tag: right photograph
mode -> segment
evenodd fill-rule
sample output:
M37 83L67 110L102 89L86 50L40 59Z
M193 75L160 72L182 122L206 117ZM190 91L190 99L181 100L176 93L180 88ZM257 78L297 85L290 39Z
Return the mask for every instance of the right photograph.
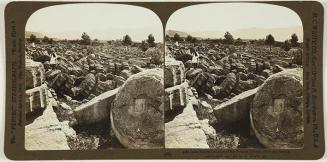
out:
M165 31L165 62L164 75L165 97L165 148L237 149L242 148L271 149L303 149L304 137L303 100L303 67L302 63L303 43L303 29L301 19L294 11L282 6L254 3L209 3L181 8L171 15L167 23Z

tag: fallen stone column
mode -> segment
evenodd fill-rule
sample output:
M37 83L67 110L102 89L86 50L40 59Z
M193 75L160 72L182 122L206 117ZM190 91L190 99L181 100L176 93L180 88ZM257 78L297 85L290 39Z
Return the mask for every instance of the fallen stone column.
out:
M122 63L115 63L115 74L117 75L121 74L120 73L123 69L123 67Z
M44 83L45 79L45 73L43 65L39 62L35 62L31 60L26 60L25 77L25 83L26 89L28 89L32 88L37 87Z
M236 96L225 102L220 104L214 108L213 112L217 120L216 121L215 125L219 127L219 126L223 126L240 121L244 119L249 118L249 113L254 96L257 92L258 88L254 88L256 89L249 90L242 93Z
M25 91L25 113L33 112L34 111L38 109L44 109L47 105L48 101L47 90L47 86L46 84L42 84L42 85Z
M77 121L76 125L77 124L79 125L86 124L92 124L97 123L103 121L109 122L109 118L110 108L112 107L112 103L119 89L120 88L116 88L116 89L105 92L86 103L81 105L74 110L74 115Z
M251 124L256 136L261 143L268 148L280 149L291 148L299 148L303 147L304 140L303 105L303 69L295 69L285 70L270 76L258 90L253 100L253 105L250 112Z
M35 62L31 60L26 60L25 77L25 83L26 89L30 89L36 87L37 87L44 83L45 79L45 71L43 66L42 63L38 62Z
M237 83L237 79L235 74L234 73L230 73L226 75L226 79L218 86L216 86L212 87L212 92L215 97L219 98L223 98L228 96L231 92Z
M182 108L183 108L187 105L188 101L188 97L187 93L188 89L188 85L187 82L185 82L181 84L173 87L166 88L165 91L165 112L168 111L175 109Z
M129 77L119 90L114 101L114 105L111 109L110 118L113 131L120 142L127 148L164 148L164 96L163 73L163 69L155 69L145 70Z
M164 77L165 91L165 112L178 109L183 108L187 105L188 98L187 94L188 86L187 82L185 80L185 68L182 62L167 57L165 61Z
M91 74L86 75L85 80L82 81L78 87L75 87L71 89L71 90L73 94L74 98L81 100L85 99L86 98L91 94L91 92L95 86L96 82L96 80L94 74L90 73Z
M185 68L182 62L180 61L175 60L170 58L166 58L165 63L164 75L165 83L165 88L170 87L172 87L181 84L185 81Z
M107 66L107 72L109 73L116 74L115 71L115 64L111 62L109 62Z

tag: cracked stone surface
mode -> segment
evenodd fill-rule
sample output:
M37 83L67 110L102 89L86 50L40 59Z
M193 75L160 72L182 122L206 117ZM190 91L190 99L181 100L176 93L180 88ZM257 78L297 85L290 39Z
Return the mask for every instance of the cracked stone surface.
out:
M60 122L57 118L57 116L53 109L52 105L50 104L49 104L44 111L42 115L37 118L30 124L25 126L25 149L28 150L70 150L69 146L68 145L67 140L66 133L67 135L68 136L72 136L76 135L74 130L68 126L68 122Z
M191 100L190 101L181 114L177 115L173 120L165 124L165 147L168 148L209 148L209 145L207 143L207 138L205 134L202 129L201 125L193 108Z

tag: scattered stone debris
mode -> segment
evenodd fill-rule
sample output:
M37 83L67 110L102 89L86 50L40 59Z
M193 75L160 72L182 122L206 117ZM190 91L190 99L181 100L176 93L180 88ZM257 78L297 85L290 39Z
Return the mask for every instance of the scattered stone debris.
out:
M279 47L268 48L263 45L250 44L242 45L234 45L215 43L210 42L210 40L203 40L196 43L181 42L177 43L166 41L166 57L171 59L166 59L166 64L169 65L173 62L183 62L185 74L180 74L180 70L167 66L165 68L165 87L170 87L175 85L177 76L184 76L190 87L192 96L191 99L196 100L190 109L195 110L197 119L200 123L202 130L206 136L207 142L210 148L230 149L241 148L260 148L264 147L273 148L275 138L269 140L255 130L253 132L250 122L250 110L253 103L255 115L264 113L266 111L259 108L261 102L252 103L256 100L255 95L259 98L258 94L269 93L273 90L270 90L259 93L260 86L265 86L270 79L278 73L283 73L289 69L296 67L301 67L302 52L302 48L295 48L287 52ZM174 112L166 111L166 127L166 131L171 132L175 129L179 129L179 125L174 126L170 124L178 120L178 116L185 112L188 107L180 106L179 110ZM301 129L299 126L302 122L299 121L297 127L287 130L298 130L298 136L292 141L297 144L301 144ZM179 100L170 100L167 110L176 109L179 104ZM166 141L166 145L177 143L175 140L181 139L181 137L177 136ZM196 143L197 139L190 137L185 133L183 138L189 138L190 147L193 147L192 141ZM267 120L273 118L266 115L259 116L254 120L260 123L262 117L266 117ZM266 104L273 103L264 96L268 95L262 95L261 100ZM272 125L281 121L277 120L266 125ZM264 130L264 126L257 129ZM298 91L303 87L297 87ZM297 119L302 117L300 113ZM273 89L277 92L279 88ZM291 95L296 98L296 94ZM178 145L172 146L178 148ZM282 88L286 90L290 88Z
M70 106L69 106L65 103L64 102L60 104L61 108L62 108L69 111L70 110L72 110Z
M51 44L40 43L32 44L26 43L26 108L27 116L26 127L34 129L35 125L34 123L45 111L46 105L50 105L56 115L55 118L59 121L58 126L58 130L65 136L66 149L78 150L91 149L121 148L126 147L121 145L119 140L115 136L111 127L109 117L110 108L117 92L122 85L133 75L148 69L160 67L163 60L162 45L157 43L155 47L150 48L145 52L137 47L131 46L127 47L120 44L104 44L97 46L80 45L76 43L61 41L56 41ZM30 149L39 149L36 145ZM54 145L54 149L58 147ZM38 146L42 149L43 146Z
M303 146L303 138L302 91L303 87L301 69L302 49L298 48L285 52L279 48L267 48L250 44L242 46L206 43L205 40L201 43L181 43L177 45L167 41L165 65L162 69L160 48L151 49L145 52L136 47L125 47L114 45L90 46L61 42L57 42L53 44L37 44L33 46L27 43L26 60L26 135L25 145L28 150L49 150L56 149L65 150L70 149L74 150L120 148L219 148L223 149L246 148L298 148Z

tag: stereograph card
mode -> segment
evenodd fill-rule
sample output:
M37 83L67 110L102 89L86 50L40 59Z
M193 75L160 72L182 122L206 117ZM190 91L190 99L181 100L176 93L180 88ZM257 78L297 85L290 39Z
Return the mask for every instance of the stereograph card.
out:
M5 135L5 154L9 159L20 160L53 159L319 159L324 155L323 92L322 72L323 66L323 6L317 1L248 1L228 2L223 1L197 2L89 2L13 1L5 6L6 80Z

